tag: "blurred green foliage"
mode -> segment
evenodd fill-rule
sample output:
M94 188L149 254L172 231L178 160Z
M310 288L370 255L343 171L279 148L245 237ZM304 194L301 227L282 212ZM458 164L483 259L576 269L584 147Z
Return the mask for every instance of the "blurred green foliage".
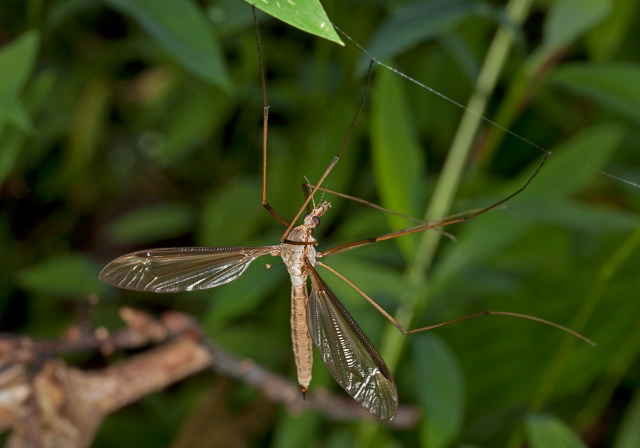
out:
M515 40L485 114L504 127L553 153L537 178L521 195L478 219L446 228L457 240L442 238L424 270L415 271L419 235L341 253L327 260L394 315L398 306L415 328L491 308L534 315L571 327L599 343L595 349L547 326L497 315L405 338L395 347L383 334L390 325L354 291L325 271L321 273L394 369L402 404L418 405L425 414L418 429L394 432L376 424L335 424L314 413L291 417L281 410L265 414L270 429L246 442L251 446L369 446L373 436L377 446L593 446L635 447L640 436L638 353L640 349L640 231L638 225L640 169L640 53L639 6L635 0L513 0L510 5L524 8L523 26L508 20L505 1L342 1L323 1L330 20L383 61L462 104L471 96L497 29L514 32ZM228 349L295 379L289 336L289 288L282 264L265 271L261 260L235 283L197 294L156 295L118 291L96 281L100 267L116 256L144 247L275 244L284 229L260 206L262 101L251 7L238 0L105 1L59 0L50 2L6 0L0 4L0 178L1 330L55 338L80 317L76 311L91 293L101 297L93 312L94 321L117 329L116 310L121 306L177 309L199 316L210 337ZM365 85L367 59L344 37L345 48L259 14L269 97L269 203L289 220L302 202L301 183L318 179L340 147L352 120ZM342 157L328 179L328 187L419 218L425 215L458 130L463 109L377 65L369 96ZM521 187L544 155L537 147L482 121L455 186L451 214L488 206ZM167 446L187 425L208 386L210 375L203 375L121 410L105 423L94 446ZM376 210L341 198L331 198L333 205L318 232L322 248L386 233L404 225ZM260 397L246 386L237 383L219 407L240 411ZM340 391L318 359L312 385Z

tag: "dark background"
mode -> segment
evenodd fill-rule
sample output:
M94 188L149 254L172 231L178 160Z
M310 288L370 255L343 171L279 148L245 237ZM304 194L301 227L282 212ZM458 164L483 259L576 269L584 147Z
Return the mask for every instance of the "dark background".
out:
M406 237L341 254L326 260L394 315L399 306L412 317L414 328L489 309L531 314L569 327L598 342L596 349L547 325L495 315L400 339L384 318L347 286L326 271L321 273L392 367L402 403L416 405L426 413L419 429L397 432L377 428L376 446L447 446L454 443L487 446L546 446L536 435L573 430L591 446L631 447L638 433L639 263L638 241L640 85L638 7L634 0L602 1L603 8L580 6L574 1L534 1L488 103L486 116L553 154L530 187L502 208L446 229L458 242L432 232L425 238L432 249L419 261L421 236ZM97 279L100 269L114 257L142 248L198 245L217 246L276 244L284 229L260 206L262 101L251 7L240 1L197 2L218 44L229 83L192 74L141 21L112 2L66 1L37 2L5 1L0 4L0 41L4 49L30 29L40 33L37 54L17 91L25 116L6 106L0 131L0 286L0 330L37 337L56 338L81 317L89 295L96 294L100 302L91 310L94 324L119 329L118 308L126 306L158 312L171 308L196 315L213 341L294 380L289 325L289 284L282 264L266 271L261 259L237 282L206 292L160 295L126 292L102 285ZM318 179L344 140L364 88L367 59L350 44L343 48L260 14L270 108L269 202L288 220L302 203L301 183ZM328 187L421 219L434 195L464 110L376 65L369 97L339 164L328 178ZM504 23L504 2L454 2L460 9L444 9L442 22L420 16L427 2L377 1L329 1L322 3L332 21L383 61L460 103L467 103L499 23ZM220 378L206 372L121 410L106 420L94 446L169 446L193 419L246 412L262 398L244 384L228 382L228 393L219 394ZM443 189L456 195L450 214L488 206L518 189L534 171L544 152L483 121L461 176L461 184ZM372 425L334 423L313 412L295 416L266 403L256 432L227 422L222 430L252 446L367 446ZM328 196L333 205L317 234L321 250L406 226L367 206ZM101 368L121 358L92 354L67 360L86 369ZM325 387L340 391L318 358L311 388ZM11 91L5 75L0 87Z

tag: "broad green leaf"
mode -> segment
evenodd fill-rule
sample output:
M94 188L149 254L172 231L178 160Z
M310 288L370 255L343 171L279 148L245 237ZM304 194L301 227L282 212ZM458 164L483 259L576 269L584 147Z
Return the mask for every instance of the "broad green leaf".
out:
M415 386L417 397L425 414L421 426L421 434L422 446L433 448L449 447L458 436L462 428L464 413L464 382L460 368L452 351L439 337L430 334L416 337L411 340L413 360L418 380Z
M339 44L344 45L334 29L332 24L318 0L283 0L279 1L271 0L245 0L250 4L272 16L292 26Z
M27 289L45 295L60 295L82 297L92 294L101 294L107 287L98 280L100 268L96 263L85 255L75 254L67 254L46 259L39 263L21 271L19 275L20 283Z
M624 63L605 63L596 65L583 63L562 64L549 78L548 82L575 93L593 99L605 107L616 111L635 121L640 122L640 79L640 64Z
M371 138L373 148L373 161L377 185L384 207L396 212L412 216L418 216L416 204L424 162L420 145L407 107L406 100L399 77L390 71L384 70L379 73L374 82L372 93L373 109L372 113ZM409 238L404 238L398 241L406 257L414 251ZM389 216L393 230L398 230L406 226L406 220L395 216Z
M31 74L39 43L39 34L33 30L24 34L0 50L0 133L4 125L8 122L23 130L28 130L32 128L29 118L19 98L22 89Z
M600 22L610 13L612 6L612 0L558 0L553 3L545 22L544 27L544 41L543 46L549 48L558 48L570 44L575 40L587 32L591 28Z
M204 15L191 0L106 0L108 4L134 19L189 72L203 79L224 89L230 89L231 82L222 58L221 50Z
M554 416L545 414L530 415L526 418L527 440L529 441L531 448L587 448L586 445L572 429L563 422Z
M192 217L192 211L188 206L179 204L164 204L135 210L119 218L108 227L109 241L116 244L136 244L152 242L162 239L179 236L190 229Z

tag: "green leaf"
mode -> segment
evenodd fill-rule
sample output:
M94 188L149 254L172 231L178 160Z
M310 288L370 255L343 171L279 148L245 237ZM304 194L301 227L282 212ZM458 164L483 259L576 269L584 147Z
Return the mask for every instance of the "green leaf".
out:
M90 9L95 7L95 0L68 0L61 2L56 2L50 5L47 9L47 13L45 17L46 28L52 30L64 23L64 21L76 17Z
M435 38L439 35L451 30L461 22L473 15L492 15L492 10L489 5L475 1L465 0L437 0L426 2L415 2L404 5L395 14L376 30L367 48L370 53L381 59L391 58L424 41Z
M501 212L496 210L492 213L488 213L473 221L473 225L468 225L447 229L457 237L457 243L448 246L442 256L442 260L436 265L430 286L432 293L437 294L449 287L455 286L460 280L461 274L467 269L474 267L480 267L486 261L494 258L496 254L501 252L524 234L533 222L525 216ZM488 203L494 201L494 199L488 199Z
M107 288L98 279L100 268L95 262L86 256L77 254L69 254L49 258L20 272L19 277L20 282L26 289L46 295L85 296L92 294L100 294Z
M206 246L226 246L245 245L249 244L248 239L255 234L256 229L270 216L258 204L260 184L250 179L242 178L230 182L205 200L201 214L201 223L198 235L198 244ZM239 204L247 204L249 201L249 205L239 210ZM248 198L256 200L254 201L248 200Z
M421 428L422 445L434 448L448 447L459 436L462 427L464 415L464 382L461 371L455 356L449 347L437 336L430 334L414 338L411 342L415 369L418 375L417 390L417 397L425 414Z
M625 412L621 429L618 433L615 441L614 448L634 448L640 446L640 392L637 389L632 400Z
M540 71L544 70L544 66L551 63L558 53L562 51L607 17L610 12L612 0L559 0L553 3L544 23L544 37L542 45L528 59L526 65L529 76L533 76Z
M458 238L458 242L448 247L436 269L432 289L436 291L456 280L456 276L463 270L491 258L525 233L530 226L544 221L564 225L572 224L581 229L596 229L605 224L606 219L595 220L596 212L576 206L570 207L569 199L590 183L599 173L621 142L624 135L624 128L616 125L600 125L584 131L562 145L553 148L553 153L537 176L522 194L508 201L506 211L494 210L473 221L473 225L450 229ZM487 198L480 204L473 204L478 207L483 207L509 195L521 187L531 175L536 166L532 166L493 197ZM611 229L614 225L620 229L632 224L630 220L620 217L607 224ZM585 222L580 222L581 218L587 218Z
M192 82L187 80L178 87L182 93L181 97L172 105L173 110L180 110L180 114L171 114L171 118L166 124L163 130L163 142L160 160L164 166L173 166L192 152L197 150L202 142L224 125L227 111L231 106L228 95L222 95L215 89L204 89Z
M211 331L223 326L231 324L233 319L256 309L259 304L267 298L277 285L285 279L286 274L282 272L282 266L275 266L270 269L265 268L265 263L278 263L277 259L270 257L265 257L258 260L243 274L242 278L218 288L213 289L209 294L211 298L211 307L205 322L205 327Z
M221 50L203 13L189 0L106 0L108 4L134 19L189 72L203 79L224 89L230 89L231 82L222 58Z
M19 38L2 48L0 52L0 133L7 122L12 124L23 130L28 130L32 128L29 118L19 98L22 89L31 74L37 52L39 40L39 34L33 30L24 34Z
M399 78L392 71L384 70L377 74L372 91L373 102L372 113L371 138L373 148L373 160L377 186L381 197L383 206L393 211L411 216L417 216L417 192L421 191L420 184L422 168L424 164L421 147L417 139L414 125L409 114L405 96ZM406 220L395 216L389 216L393 231L406 227ZM398 241L406 255L411 255L413 248L410 238L404 238Z
M32 126L29 120L29 115L38 116L52 101L52 91L55 80L53 69L39 71L30 79L28 88L24 89L21 99L16 101L17 115L10 117L10 121L16 118L20 121L15 123L16 129L8 128L0 137L0 184L4 181L15 167L22 154L26 154L25 148L34 149L34 136L41 137L48 134L45 126L40 122L36 128ZM34 151L28 151L29 157L33 157ZM38 164L37 157L31 163ZM26 135L25 131L33 131ZM52 125L49 120L46 125Z
M531 448L588 448L573 430L563 422L554 416L546 414L529 415L526 420L527 439L530 443Z
M332 258L327 262L331 267L347 276L351 282L364 288L366 292L374 298L387 298L395 302L410 289L407 284L406 279L396 271L384 264L372 262L363 257L353 253L345 253L340 257ZM318 268L319 272L329 284L332 290L345 306L355 314L354 307L358 307L367 311L371 311L375 317L383 317L355 292L351 286L338 279L334 280L333 275L328 273L324 269ZM364 321L363 327L368 324Z
M523 193L527 197L540 196L548 200L556 200L575 193L586 185L604 166L621 142L625 132L622 126L611 124L601 124L581 132L568 141L552 149L553 154L542 168L538 175ZM515 191L518 185L522 185L531 174L530 170L510 185L511 191Z
M528 216L531 223L548 223L562 226L569 229L591 232L600 232L618 230L631 230L637 226L638 218L635 214L622 212L608 207L600 207L587 203L578 203L569 199L546 200L545 198L537 198L512 207L509 209L522 217Z
M21 151L24 140L22 136L15 133L5 133L5 135L0 136L0 147L2 147L2 151L0 151L0 183L4 181L14 167Z
M469 45L465 41L455 34L450 34L443 36L438 40L445 50L448 56L455 60L458 65L465 74L470 85L474 84L480 69L478 60Z
M24 34L19 38L2 48L0 52L0 94L3 99L8 95L14 96L18 94L26 82L32 70L38 46L39 36L36 31L31 31Z
M116 244L135 244L151 242L167 238L179 236L190 229L192 217L192 211L188 206L179 204L164 204L144 208L133 211L117 219L108 227L109 240Z
M616 56L619 48L636 22L638 4L637 0L617 0L613 2L611 14L604 20L590 30L585 37L588 50L593 60L609 60Z
M549 48L556 48L571 44L575 40L584 34L591 28L607 17L610 13L612 6L612 0L558 0L553 3L545 22L544 27L544 42L543 46Z
M637 87L640 83L640 65L629 63L605 63L596 65L583 63L574 63L561 66L548 78L548 82L575 93L593 99L605 107L616 111L635 121L640 123L640 91Z
M293 0L271 1L259 0L245 0L250 4L292 26L339 44L344 45L334 29L332 24L318 0Z
M275 429L275 441L274 446L282 448L294 448L302 446L309 446L313 444L314 440L313 434L316 434L316 429L320 423L319 414L312 412L306 412L298 415L293 415L288 413L282 416L278 421L278 425Z
M5 112L7 113L7 122L12 125L24 132L29 132L35 130L30 120L29 114L22 104L19 100L16 100L11 103L7 105Z

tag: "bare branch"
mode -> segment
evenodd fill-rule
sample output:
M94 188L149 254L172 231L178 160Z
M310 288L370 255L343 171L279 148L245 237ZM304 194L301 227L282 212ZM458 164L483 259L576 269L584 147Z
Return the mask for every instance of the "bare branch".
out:
M159 321L142 312L123 307L120 314L128 326L112 334L104 329L89 331L73 327L61 340L39 340L7 334L0 335L0 426L0 430L13 430L7 441L7 447L89 447L105 416L152 392L160 390L194 373L210 368L221 374L247 383L258 389L271 401L283 404L291 413L299 413L309 409L315 409L325 414L331 420L353 420L374 419L371 414L345 395L335 395L319 388L303 397L296 384L284 377L267 370L250 360L231 354L202 337L202 332L196 321L189 316L175 312L165 313ZM118 350L144 347L150 345L155 346L142 353L98 371L85 371L68 365L57 357L73 352L97 350L108 354ZM388 425L398 428L414 427L420 417L419 411L411 407L401 407L396 418Z

